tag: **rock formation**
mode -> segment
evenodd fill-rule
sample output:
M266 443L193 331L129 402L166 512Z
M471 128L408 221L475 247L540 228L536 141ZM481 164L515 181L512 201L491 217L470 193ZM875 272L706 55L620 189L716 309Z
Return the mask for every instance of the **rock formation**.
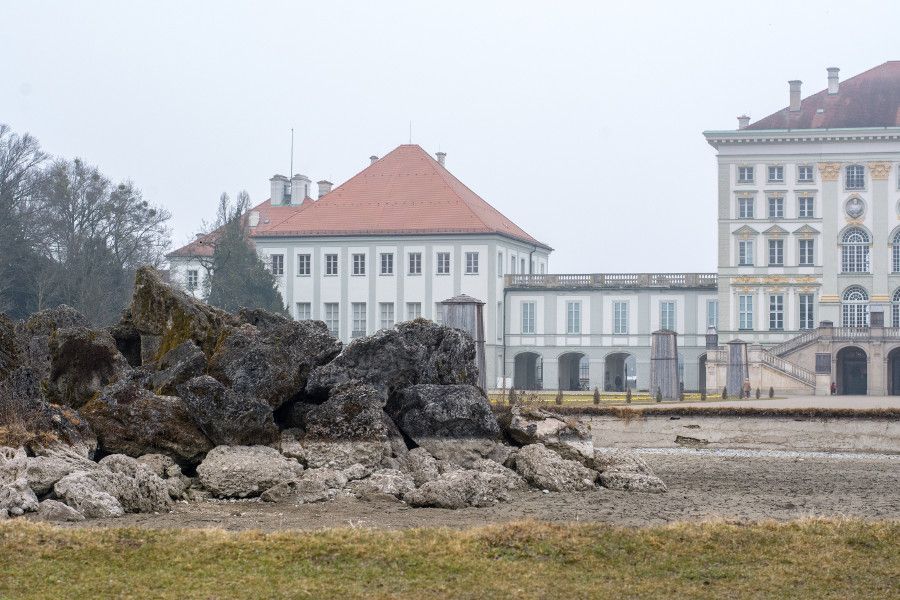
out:
M232 314L213 308L167 285L156 271L146 268L138 271L132 302L117 325L104 329L91 328L79 313L63 305L15 323L0 314L0 514L16 516L31 512L40 520L65 521L169 510L175 500L259 498L270 502L321 502L344 496L392 498L416 506L451 508L490 506L530 487L553 491L596 491L599 485L618 490L661 492L666 487L639 458L627 452L595 449L585 425L538 409L514 406L498 418L477 382L474 341L467 333L418 319L342 346L319 321L295 322L282 316L252 309Z

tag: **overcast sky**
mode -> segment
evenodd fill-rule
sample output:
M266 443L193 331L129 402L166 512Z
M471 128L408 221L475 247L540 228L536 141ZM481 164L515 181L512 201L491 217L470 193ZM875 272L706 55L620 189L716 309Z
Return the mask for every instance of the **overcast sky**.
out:
M168 2L0 1L0 121L36 136L51 155L85 158L116 180L132 179L150 200L167 206L174 215L174 243L183 244L213 212L220 193L247 189L255 203L267 199L270 175L289 171L290 127L296 128L295 171L339 184L366 166L370 154L382 155L411 138L430 152L446 150L448 169L536 238L555 248L550 267L553 272L715 271L715 152L702 138L702 130L736 128L736 116L746 112L756 120L787 105L789 79L802 79L804 97L826 87L826 66L840 66L842 80L899 55L900 2L618 2L391 2Z

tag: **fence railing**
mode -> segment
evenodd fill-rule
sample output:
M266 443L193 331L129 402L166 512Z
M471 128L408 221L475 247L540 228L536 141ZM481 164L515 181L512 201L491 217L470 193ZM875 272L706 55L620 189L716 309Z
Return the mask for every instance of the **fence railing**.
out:
M717 289L717 275L712 273L605 273L603 274L513 274L505 276L506 286L516 288L593 288L610 289L633 288L696 288Z

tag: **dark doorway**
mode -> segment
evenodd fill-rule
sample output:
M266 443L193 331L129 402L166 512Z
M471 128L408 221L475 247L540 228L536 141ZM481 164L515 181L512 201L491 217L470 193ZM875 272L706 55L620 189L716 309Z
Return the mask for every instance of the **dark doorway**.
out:
M586 356L580 353L567 353L560 356L558 361L559 377L559 389L575 391L588 389L589 381L589 362Z
M515 355L514 375L513 388L520 390L537 390L542 389L542 359L538 354L531 352L524 352Z
M867 355L862 349L855 347L847 347L839 350L836 356L838 379L838 393L842 395L867 395Z
M900 395L900 348L896 348L888 354L888 386L889 394L894 395Z
M699 365L698 380L698 390L702 393L706 393L706 374L707 358L707 354L703 353L698 360Z

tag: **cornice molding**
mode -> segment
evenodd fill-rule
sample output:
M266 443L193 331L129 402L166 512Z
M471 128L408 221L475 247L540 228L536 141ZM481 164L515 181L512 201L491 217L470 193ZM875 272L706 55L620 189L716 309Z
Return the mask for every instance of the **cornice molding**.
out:
M710 131L702 132L708 143L715 148L721 145L747 145L765 143L822 143L872 141L900 141L900 127L878 127L874 128L784 130L744 130Z

